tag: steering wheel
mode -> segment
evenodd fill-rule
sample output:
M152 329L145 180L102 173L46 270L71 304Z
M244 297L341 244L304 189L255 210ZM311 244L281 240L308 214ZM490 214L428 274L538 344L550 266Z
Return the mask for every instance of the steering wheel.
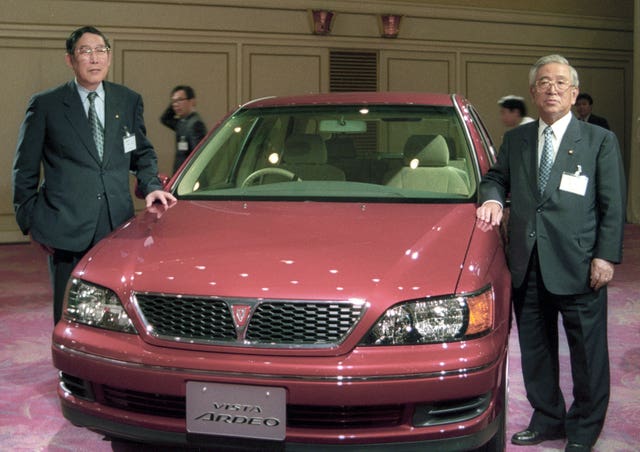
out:
M285 169L276 167L267 167L257 170L252 173L242 182L241 187L244 188L252 184L255 179L262 178L266 175L271 174L282 176L291 180L292 181L301 181L302 179L298 177L295 173Z

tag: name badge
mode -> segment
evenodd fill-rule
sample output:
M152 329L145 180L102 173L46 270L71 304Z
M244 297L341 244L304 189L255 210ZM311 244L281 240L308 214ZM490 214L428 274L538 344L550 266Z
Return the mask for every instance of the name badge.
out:
M127 131L123 137L123 142L124 152L127 153L134 151L137 147L136 140L136 135L132 134Z
M565 172L563 173L559 189L568 192L583 196L585 195L588 183L588 177L582 173L582 169L579 164L575 173L571 173Z
M189 149L189 144L185 137L183 136L181 136L177 144L177 150L181 152L187 152Z

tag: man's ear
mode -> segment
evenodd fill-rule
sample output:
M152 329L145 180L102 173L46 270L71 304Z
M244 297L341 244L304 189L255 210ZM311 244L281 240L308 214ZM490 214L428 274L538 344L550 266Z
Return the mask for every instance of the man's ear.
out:
M72 56L70 54L66 53L65 54L65 61L68 67L73 68L72 60Z

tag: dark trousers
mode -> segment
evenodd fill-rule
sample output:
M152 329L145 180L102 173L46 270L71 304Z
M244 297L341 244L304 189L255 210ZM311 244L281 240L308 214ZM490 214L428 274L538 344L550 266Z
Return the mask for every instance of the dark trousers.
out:
M540 275L537 256L534 251L529 267L528 275L523 286L514 290L514 306L520 343L523 375L527 397L534 410L529 429L549 434L566 432L569 441L590 445L595 444L604 424L610 392L609 362L607 336L607 292L605 287L596 292L574 295L555 295L546 290ZM559 381L558 318L560 314L569 347L573 387L573 402L567 412Z
M61 319L64 299L67 283L73 270L86 251L77 252L55 249L53 253L48 258L48 263L50 278L53 290L53 312L54 326Z
M82 251L72 251L57 249L48 257L48 265L51 283L53 290L53 312L54 326L61 319L62 315L63 305L67 284L74 268L89 249L113 230L108 209L106 197L102 196L102 205L100 210L96 228L90 247Z

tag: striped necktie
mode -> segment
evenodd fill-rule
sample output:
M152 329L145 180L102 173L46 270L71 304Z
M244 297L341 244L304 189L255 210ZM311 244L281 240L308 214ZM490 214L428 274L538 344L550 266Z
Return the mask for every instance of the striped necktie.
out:
M104 128L99 119L96 111L95 104L95 99L97 96L97 92L90 92L88 95L89 102L89 106L88 117L91 130L98 152L101 161L103 157L104 145Z
M539 169L538 186L540 194L544 192L551 170L553 163L553 148L552 139L553 131L551 127L547 126L544 130L544 142L540 162Z

